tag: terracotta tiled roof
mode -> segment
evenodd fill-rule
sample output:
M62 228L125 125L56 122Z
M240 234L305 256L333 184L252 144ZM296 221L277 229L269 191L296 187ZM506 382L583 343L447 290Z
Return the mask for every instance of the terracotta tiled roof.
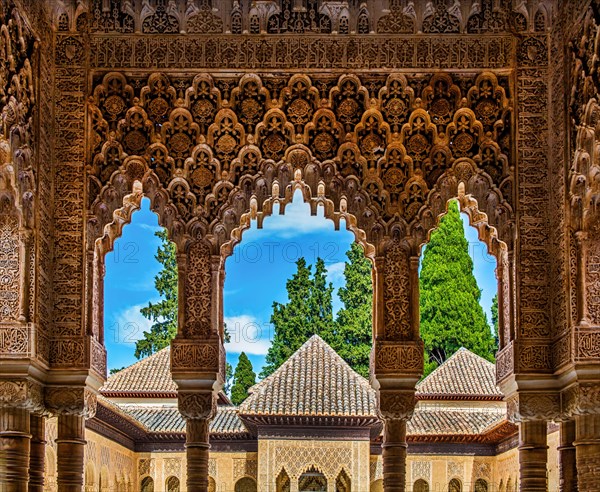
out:
M170 405L118 404L119 408L152 432L156 432L181 433L185 432L185 421L179 412L177 406ZM211 420L210 427L210 433L223 435L228 434L244 434L248 432L246 428L239 418L237 408L232 406L218 406L216 416Z
M140 395L159 395L176 397L177 393L177 388L170 373L170 347L167 347L149 356L109 377L104 385L100 390L102 395L115 397L119 396Z
M407 423L407 434L412 435L474 435L482 433L490 428L499 424L506 419L506 412L503 410L498 410L490 411L486 410L462 409L447 409L443 408L425 409L416 408L412 418Z
M250 395L240 406L240 414L245 415L310 416L353 417L351 416L376 417L375 393L371 388L368 381L355 372L338 354L317 335L314 335L276 371L250 389Z
M495 383L495 366L490 362L464 348L461 348L428 376L417 385L417 398L424 399L458 400L467 399L490 400L500 400L504 397Z

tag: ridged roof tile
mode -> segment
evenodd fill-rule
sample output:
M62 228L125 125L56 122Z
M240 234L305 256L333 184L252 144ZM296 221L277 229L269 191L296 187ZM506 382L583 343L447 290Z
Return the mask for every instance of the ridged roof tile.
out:
M185 421L179 412L177 407L172 405L119 404L118 407L124 412L132 417L152 432L185 433ZM223 406L221 405L217 407L217 413L210 423L210 434L241 434L249 432L239 418L237 408L233 406Z
M133 394L167 394L176 396L177 392L177 388L172 378L170 371L170 347L167 347L145 358L130 366L125 368L108 378L106 382L100 390L101 394L107 396L111 396Z
M416 386L417 397L421 399L481 399L500 400L503 396L495 383L495 365L463 347L462 347Z
M407 422L407 434L414 436L435 435L474 435L481 434L490 427L498 424L506 419L506 412L502 410L494 411L479 411L471 409L446 409L442 408L428 409L423 409L417 408L414 413L412 418Z
M250 395L240 406L240 414L245 415L312 416L350 417L351 416L372 417L376 416L375 394L367 381L357 373L328 345L318 335L314 335L301 347L279 368L271 375L252 387L249 391Z

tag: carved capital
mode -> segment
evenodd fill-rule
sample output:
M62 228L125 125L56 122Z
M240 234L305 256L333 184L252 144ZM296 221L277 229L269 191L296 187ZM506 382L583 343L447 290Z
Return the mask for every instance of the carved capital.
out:
M20 408L25 409L38 414L43 414L45 410L43 395L43 387L38 382L22 379L24 380L0 380L0 406L5 407Z
M97 406L97 397L96 393L84 387L68 386L53 386L46 388L45 397L46 407L53 413L59 415L73 415L82 416L86 418L91 418L95 415Z
M558 419L560 416L560 398L558 393L516 393L507 400L508 418L515 423L529 421L549 421Z
M383 390L378 392L379 413L382 419L386 420L390 419L395 420L407 420L411 418L416 404L415 393L414 391L405 391Z
M179 392L178 397L178 407L180 412L184 418L193 420L198 419L210 419L216 412L216 398L213 392L204 391L198 392L189 392Z
M580 383L572 386L561 393L561 399L562 413L564 418L571 418L577 415L583 415L600 414L600 384L596 382L595 384L584 384Z
M224 354L221 341L217 338L210 340L199 340L179 339L177 338L173 340L171 348L171 368L173 372L185 372L191 370L206 373L220 373L220 365L221 354Z
M417 341L388 341L376 340L373 345L372 354L372 365L374 372L376 378L379 375L406 374L416 374L420 376L423 372L424 358L423 343L421 340Z

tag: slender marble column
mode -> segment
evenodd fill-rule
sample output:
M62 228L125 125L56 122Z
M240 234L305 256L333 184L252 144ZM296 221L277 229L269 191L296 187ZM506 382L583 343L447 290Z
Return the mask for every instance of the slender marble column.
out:
M519 423L520 431L519 456L520 490L524 492L547 492L547 457L548 453L547 438L547 426L546 421L540 420L532 420Z
M558 449L559 455L559 474L560 472L559 484L561 492L577 492L577 480L576 457L575 447L573 443L575 441L576 427L574 420L560 422L560 445Z
M31 442L29 472L30 476L29 481L29 492L43 492L44 484L45 451L46 440L45 442L45 418L41 416L31 415L30 420L30 425L32 437Z
M57 476L58 490L61 492L82 492L84 481L84 451L86 442L85 439L85 416L77 414L62 414L58 416L58 436L56 440L57 446Z
M4 492L27 492L29 476L29 461L31 436L30 431L30 413L26 409L7 407L1 407L0 412L0 489Z
M407 453L406 430L406 420L402 419L386 419L382 449L383 468L384 490L387 492L404 492L406 484L406 463Z
M576 451L576 461L578 481L578 492L595 492L600 491L600 414L596 415L591 415L580 415L575 417L576 429L576 439L574 443Z
M188 419L186 427L186 447L187 469L187 486L188 492L208 492L208 470L209 448L209 419Z

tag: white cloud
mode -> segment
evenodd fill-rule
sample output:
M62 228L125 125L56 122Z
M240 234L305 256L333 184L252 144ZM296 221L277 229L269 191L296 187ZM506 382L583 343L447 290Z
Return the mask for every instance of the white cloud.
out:
M344 262L339 262L327 265L327 278L328 282L331 282L335 285L343 285L345 281L344 274L344 270L346 263Z
M137 341L143 338L144 331L149 331L152 325L151 321L142 316L139 310L147 304L142 305L134 305L128 307L113 317L114 321L112 325L105 326L105 337L111 339L114 343L125 344L133 344Z
M316 233L330 231L334 231L334 225L332 221L324 217L322 209L319 209L318 216L311 216L309 205L296 200L285 207L285 215L279 215L277 209L274 209L273 215L266 218L263 224L263 229L268 232L277 233L277 235L285 239L293 238L308 233Z
M271 338L272 328L269 323L262 323L250 315L242 315L238 316L225 317L225 321L232 342L224 344L226 351L232 353L239 353L243 351L247 354L258 355L266 355L271 344Z
M158 225L149 224L145 223L136 223L135 225L140 228L151 232L154 233L158 231L162 230L162 227Z

